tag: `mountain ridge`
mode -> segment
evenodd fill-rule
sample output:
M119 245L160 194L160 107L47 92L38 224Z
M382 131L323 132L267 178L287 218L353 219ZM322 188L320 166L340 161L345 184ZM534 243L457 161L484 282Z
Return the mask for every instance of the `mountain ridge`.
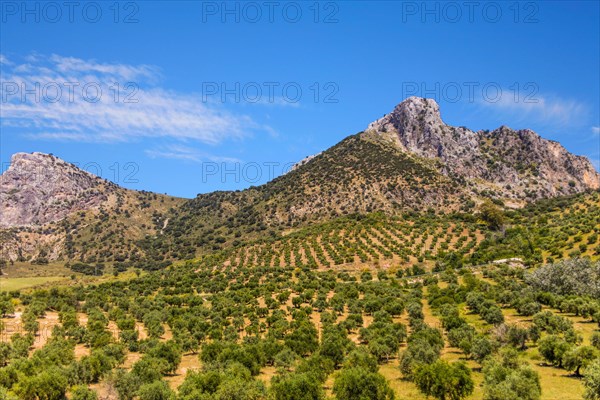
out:
M285 230L352 214L366 214L377 210L395 216L406 212L473 213L479 203L488 198L508 207L520 207L540 199L579 193L600 188L600 176L587 159L571 154L557 142L550 141L527 129L516 131L504 126L492 131L472 131L463 127L453 127L443 123L437 102L430 99L408 98L383 117L369 124L366 130L347 137L334 146L299 163L287 173L263 185L239 191L206 193L188 200L125 189L83 171L53 156L38 153L16 156L17 163L29 160L29 167L44 165L53 178L30 188L31 171L19 174L16 167L1 175L0 197L3 201L4 228L13 228L10 239L0 240L14 258L23 249L13 229L28 226L29 230L41 232L24 252L31 258L42 252L33 249L38 241L42 243L49 225L63 248L56 251L49 243L43 254L66 258L122 260L129 251L137 258L166 259L191 258L200 253L235 245L241 241L282 235ZM112 232L109 240L126 243L126 247L98 245L95 235L105 231ZM43 202L55 194L78 201L63 201L53 209ZM82 222L90 233L79 238L70 233ZM127 215L137 215L135 229L128 229ZM19 203L19 192L32 197L34 201ZM24 213L18 210L19 204L29 204ZM44 162L30 162L37 157ZM93 242L84 244L83 237ZM74 215L84 212L85 217Z
M438 105L434 100L414 97L410 97L395 107L393 111L380 119L369 124L367 130L379 133L382 137L395 143L405 150L427 158L439 158L448 168L442 172L447 174L451 172L471 179L482 178L500 186L502 195L511 198L520 198L519 194L506 187L512 181L525 180L520 191L525 192L525 184L529 183L532 187L530 191L540 192L527 196L535 199L573 193L566 186L574 187L576 191L600 188L600 176L591 163L586 157L571 154L558 142L545 139L530 129L515 130L503 125L493 131L481 130L476 132L464 127L455 127L445 124L442 120ZM545 179L546 184L538 184L532 179L524 179L522 170L533 169L534 176ZM572 176L567 177L566 171Z

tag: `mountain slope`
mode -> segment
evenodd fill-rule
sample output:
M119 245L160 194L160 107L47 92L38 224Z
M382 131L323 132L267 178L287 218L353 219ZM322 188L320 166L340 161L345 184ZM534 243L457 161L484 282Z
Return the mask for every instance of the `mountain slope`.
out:
M579 193L600 187L600 176L587 159L570 154L560 144L542 138L530 130L515 131L505 127L490 131L473 132L465 128L448 126L442 121L437 104L431 99L409 98L402 102L390 113L369 125L367 129L304 161L288 173L260 186L238 191L207 193L188 201L150 193L129 191L82 171L54 157L38 153L14 156L11 168L1 177L0 197L3 201L3 226L13 227L3 232L0 238L7 258L40 258L118 262L122 261L180 259L265 238L279 238L291 231L351 214L365 214L380 211L389 216L400 216L409 213L447 214L457 212L474 213L478 203L487 197L510 208L520 207L538 199ZM32 181L39 163L50 178L38 185Z
M190 251L196 248L215 250L243 239L251 240L266 236L276 237L287 229L299 227L349 214L362 214L375 211L382 211L394 215L407 210L424 211L431 209L450 211L469 210L475 205L457 181L439 172L440 166L433 160L428 160L400 150L389 144L368 135L359 134L351 136L288 173L262 186L234 192L217 192L200 195L184 205L171 216L172 222L166 230L164 240L151 243L147 247L173 246Z
M405 100L383 118L370 124L365 131L347 138L331 148L301 163L289 173L259 187L237 192L218 192L200 195L186 204L173 215L174 222L166 232L168 245L189 251L194 248L215 249L238 242L240 237L248 239L279 235L283 230L354 213L381 211L394 215L407 211L472 212L482 199L491 198L510 207L521 207L537 199L573 194L600 187L600 176L586 158L570 154L558 143L544 139L530 130L515 131L505 127L490 131L474 132L462 127L454 127L443 124L436 101L412 97ZM152 246L162 246L157 241Z
M184 200L158 194L128 190L80 169L52 155L40 153L17 153L12 158L10 167L0 177L0 244L2 248L0 259L16 261L83 260L93 262L137 260L147 257L136 244L148 235L157 235L169 222L164 216L170 208L177 208Z
M515 257L532 260L536 262L551 262L562 259L581 257L600 258L600 190L574 195L540 200L521 209L508 212L506 229L500 232L490 232L487 236L487 240L481 243L474 258L481 262L497 259Z
M229 249L220 254L224 266L244 267L251 266L286 267L328 269L336 265L345 270L351 269L359 270L367 265L374 265L385 270L417 266L439 270L464 264L478 265L501 259L519 258L529 265L577 257L589 257L594 260L600 259L600 192L597 191L540 201L523 208L508 212L504 231L493 230L472 215L466 214L432 215L428 213L391 216L378 212L361 215L355 214L299 229L277 239L264 239Z

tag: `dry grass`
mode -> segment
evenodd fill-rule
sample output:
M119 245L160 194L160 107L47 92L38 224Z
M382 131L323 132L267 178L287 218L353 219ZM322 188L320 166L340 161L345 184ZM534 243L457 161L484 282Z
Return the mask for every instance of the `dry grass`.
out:
M199 359L198 354L189 353L182 356L181 362L176 370L175 374L165 377L165 380L173 390L181 385L185 379L186 375L188 371L192 371L199 370L201 366Z
M0 277L0 291L17 291L31 288L49 283L55 283L67 280L65 277L57 276L44 276L42 277L21 277L17 278L7 277Z

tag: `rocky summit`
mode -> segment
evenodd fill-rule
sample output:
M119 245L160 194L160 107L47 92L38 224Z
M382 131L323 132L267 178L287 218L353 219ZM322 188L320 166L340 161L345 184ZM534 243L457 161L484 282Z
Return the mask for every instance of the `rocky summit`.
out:
M415 97L411 97L396 106L393 111L368 126L366 132L375 132L382 138L391 142L403 150L422 157L441 160L444 174L464 179L476 189L489 191L493 196L529 200L575 193L600 187L600 176L587 158L571 154L558 142L545 139L529 129L516 130L503 126L492 131L484 130L475 132L463 127L456 127L445 124L441 118L439 106L434 100Z
M61 219L76 211L89 209L98 205L107 200L107 194L119 187L114 184L80 169L52 155L35 152L33 153L17 153L12 156L10 166L0 177L0 226L5 227L31 225L40 225Z

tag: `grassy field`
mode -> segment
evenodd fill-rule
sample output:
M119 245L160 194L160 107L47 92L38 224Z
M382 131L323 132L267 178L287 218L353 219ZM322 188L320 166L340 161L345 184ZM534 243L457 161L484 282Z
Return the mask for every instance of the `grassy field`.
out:
M68 277L73 273L69 268L65 267L65 263L61 261L51 262L52 263L38 265L27 262L15 262L3 268L3 274L2 278L6 277L11 278L47 277L54 276Z
M106 274L99 276L89 276L74 272L65 266L63 262L57 262L41 265L37 265L26 262L16 262L12 265L8 266L3 269L3 274L0 278L0 292L5 291L12 291L57 285L83 284L84 285L115 281L120 280L127 280L136 277L136 273L132 270L127 271L114 276L111 274ZM147 272L139 271L141 276Z
M0 277L0 291L15 291L30 288L52 282L56 282L67 279L65 277L57 276L49 276L45 277L22 277L18 278Z

